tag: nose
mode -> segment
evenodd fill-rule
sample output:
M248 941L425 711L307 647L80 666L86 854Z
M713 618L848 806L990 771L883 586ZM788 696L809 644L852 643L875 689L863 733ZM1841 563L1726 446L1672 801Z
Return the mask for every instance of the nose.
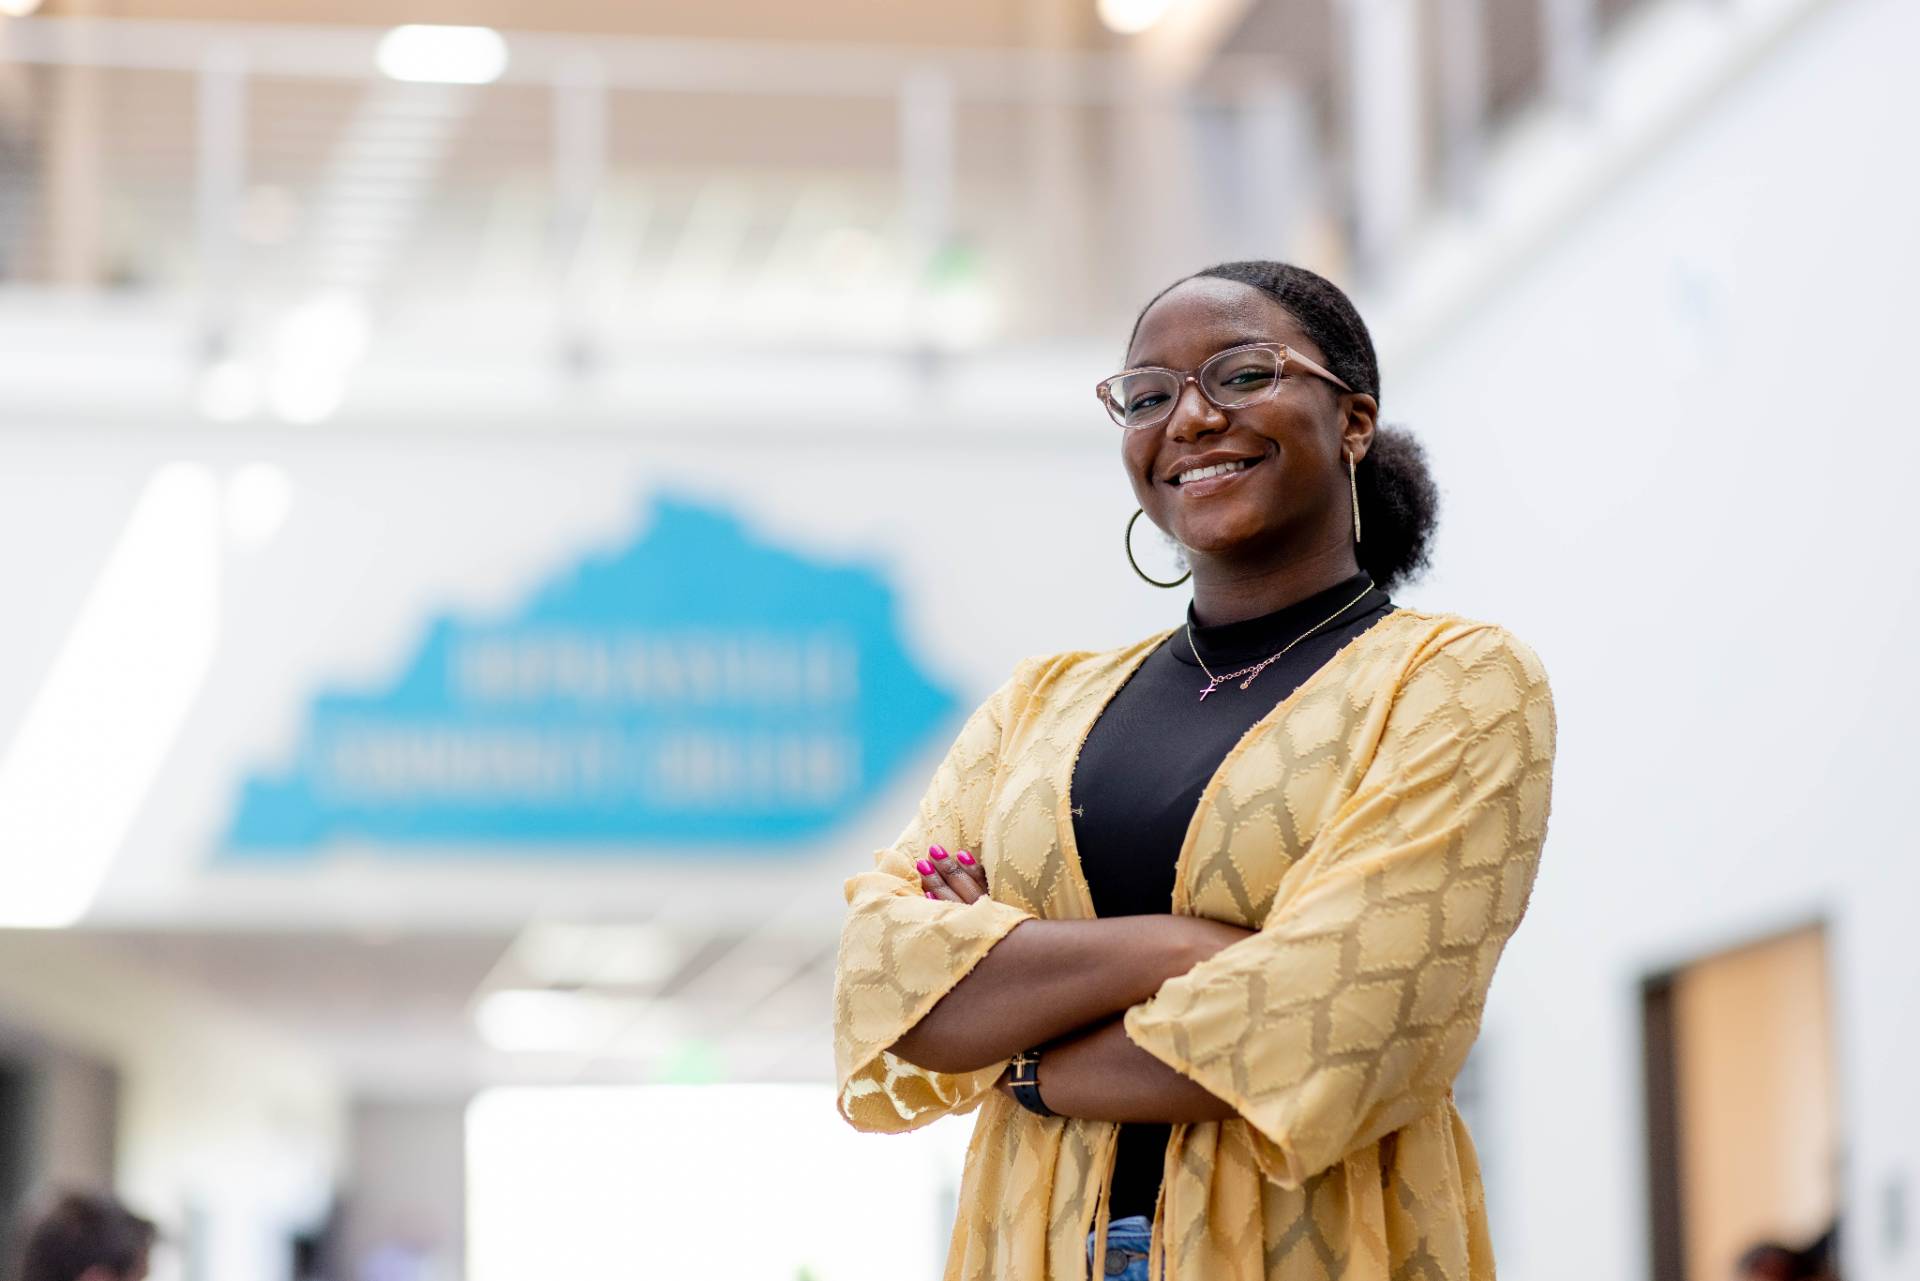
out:
M1224 430L1228 424L1225 415L1204 393L1195 378L1189 375L1183 383L1165 427L1167 435L1174 440L1189 441L1199 436Z

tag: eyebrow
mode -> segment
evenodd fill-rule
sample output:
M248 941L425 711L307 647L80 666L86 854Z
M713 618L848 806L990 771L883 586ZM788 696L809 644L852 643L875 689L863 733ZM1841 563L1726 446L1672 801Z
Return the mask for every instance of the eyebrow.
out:
M1232 340L1217 349L1205 359L1210 359L1222 353L1239 347L1258 344L1286 346L1281 340L1275 338L1257 337L1241 337ZM1139 361L1129 365L1128 368L1172 368L1171 366L1150 361Z

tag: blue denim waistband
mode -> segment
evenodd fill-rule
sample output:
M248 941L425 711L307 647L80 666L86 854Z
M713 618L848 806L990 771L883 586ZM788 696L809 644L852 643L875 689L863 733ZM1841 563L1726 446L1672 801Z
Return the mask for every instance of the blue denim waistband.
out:
M1102 1266L1093 1269L1095 1278L1105 1275L1120 1277L1129 1272L1128 1265L1139 1261L1141 1266L1132 1271L1132 1275L1145 1277L1144 1262L1150 1252L1151 1222L1147 1217L1135 1215L1113 1220L1108 1227L1106 1242L1106 1258L1101 1261ZM1088 1256L1090 1265L1094 1263L1095 1234L1090 1234L1088 1240Z

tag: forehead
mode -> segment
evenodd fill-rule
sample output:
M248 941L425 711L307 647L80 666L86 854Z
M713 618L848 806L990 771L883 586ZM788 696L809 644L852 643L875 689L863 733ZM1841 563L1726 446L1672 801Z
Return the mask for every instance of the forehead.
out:
M1177 284L1150 307L1142 318L1128 354L1127 365L1153 365L1181 369L1194 368L1216 352L1246 342L1281 342L1315 359L1322 355L1289 312L1259 289L1238 282L1209 277L1197 277Z

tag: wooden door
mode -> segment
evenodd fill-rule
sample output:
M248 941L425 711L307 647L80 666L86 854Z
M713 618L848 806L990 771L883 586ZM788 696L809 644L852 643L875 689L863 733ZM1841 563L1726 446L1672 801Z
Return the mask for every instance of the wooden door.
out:
M1646 996L1655 1281L1727 1281L1741 1252L1762 1240L1802 1247L1827 1230L1838 1210L1839 1129L1825 932L1815 926L1700 960L1648 983Z

